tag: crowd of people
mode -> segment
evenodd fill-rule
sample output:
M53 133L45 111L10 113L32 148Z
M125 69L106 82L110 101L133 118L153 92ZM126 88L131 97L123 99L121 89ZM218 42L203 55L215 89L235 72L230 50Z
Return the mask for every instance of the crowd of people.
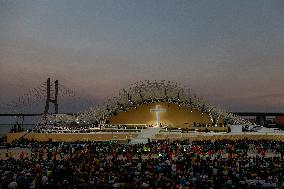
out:
M284 179L284 142L269 140L259 140L257 141L245 139L235 141L231 140L203 141L153 141L146 144L140 144L120 143L116 141L98 142L44 142L30 141L22 139L6 145L5 157L0 162L0 188L63 188L84 188L88 189L95 188L141 188L150 189L166 188L170 189L185 188L219 189L220 188L282 188ZM16 158L9 152L14 149L19 149L19 157Z
M59 126L51 125L45 125L41 126L38 126L33 129L33 132L40 133L91 133L95 127L88 126L74 125L67 126L63 126L57 125ZM98 127L97 129L99 129Z
M223 123L213 124L212 122L211 124L205 123L199 123L193 122L192 128L193 127L225 127L227 126Z
M87 133L100 132L119 131L123 131L123 130L127 131L131 131L132 130L134 132L139 131L146 127L134 127L130 128L122 125L113 125L111 126L103 124L101 125L85 125L71 124L69 125L35 125L33 129L28 129L28 131L36 133ZM15 125L12 129L11 127L10 133L24 132L24 131L23 127L18 127L22 129L16 129Z

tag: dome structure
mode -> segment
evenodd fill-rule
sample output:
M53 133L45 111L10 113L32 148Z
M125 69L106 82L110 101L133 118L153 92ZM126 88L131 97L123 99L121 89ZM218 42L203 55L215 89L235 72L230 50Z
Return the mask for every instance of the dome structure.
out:
M102 123L119 124L119 122L115 121L117 116L124 113L137 111L146 105L154 106L159 106L167 104L169 106L174 106L177 108L181 108L186 111L193 112L198 112L202 115L208 115L212 125L222 122L230 124L244 124L246 121L234 115L212 105L193 94L189 88L182 87L179 83L164 80L160 81L152 81L146 80L131 84L127 88L121 89L117 95L109 99L102 104L94 107L73 117L73 121L80 123ZM134 117L138 114L129 114L128 117ZM121 124L126 124L126 122L122 120ZM61 120L57 116L57 120ZM135 123L133 122L128 124ZM206 122L208 122L208 118Z

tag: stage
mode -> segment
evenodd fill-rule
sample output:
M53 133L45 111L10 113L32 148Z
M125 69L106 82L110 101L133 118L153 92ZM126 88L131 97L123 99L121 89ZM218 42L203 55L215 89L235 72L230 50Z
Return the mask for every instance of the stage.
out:
M180 133L178 134L157 134L155 137L156 140L160 140L169 139L170 141L177 140L188 140L192 141L201 140L211 140L211 141L228 139L229 140L237 140L246 138L249 140L262 140L264 139L269 140L273 140L284 141L284 134L270 133L221 133L189 133Z
M141 132L104 132L82 133L32 133L34 132L29 133L24 136L25 132L21 133L7 133L7 142L9 143L13 141L22 137L30 140L41 141L50 141L48 140L57 141L73 142L76 141L107 141L116 140L122 142L134 141L146 143L148 139L155 140L163 140L167 139L172 141L175 140L188 140L192 141L197 140L210 140L212 141L224 139L233 140L243 139L246 138L250 140L263 140L261 139L284 141L284 132L280 131L267 130L267 132L240 132L239 130L231 129L234 131L229 133L225 132L196 132L198 131L182 132L181 130L167 131L165 129L157 128L149 128L145 129L142 129Z
M103 133L104 132L98 133L34 133L32 132L27 134L22 138L30 139L28 140L43 141L50 141L48 140L57 141L71 142L80 141L105 141L118 140L122 142L124 141L128 141L130 139L136 138L138 134L134 133L111 133L107 132ZM21 132L19 133L8 133L7 136L7 142L10 143L14 140L21 138L25 133L26 132Z

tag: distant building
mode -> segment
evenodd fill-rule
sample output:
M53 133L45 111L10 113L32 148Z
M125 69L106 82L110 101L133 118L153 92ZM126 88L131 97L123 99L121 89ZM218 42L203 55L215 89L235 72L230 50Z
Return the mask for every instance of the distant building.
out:
M275 123L278 125L284 125L284 116L276 116L275 119Z

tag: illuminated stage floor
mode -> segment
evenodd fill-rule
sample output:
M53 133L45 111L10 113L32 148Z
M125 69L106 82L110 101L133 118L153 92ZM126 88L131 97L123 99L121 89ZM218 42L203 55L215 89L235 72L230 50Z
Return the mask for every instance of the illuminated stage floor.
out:
M107 132L85 133L32 133L34 132L29 133L24 137L31 140L42 141L46 141L50 140L55 141L64 141L68 142L77 141L104 141L117 140L123 142L133 141L135 140L140 141L147 142L149 137L152 140L166 140L164 139L173 140L216 140L223 139L236 140L246 138L252 140L259 140L263 139L276 140L284 141L284 132L280 131L276 131L271 129L266 128L259 132L242 132L233 128L233 132L228 133L226 132L207 132L209 133L201 132L191 132L183 133L177 130L173 131L157 130L157 128L149 128L147 129L143 129L140 133L134 132ZM16 139L18 139L26 133L9 133L7 136L7 142L10 142Z

